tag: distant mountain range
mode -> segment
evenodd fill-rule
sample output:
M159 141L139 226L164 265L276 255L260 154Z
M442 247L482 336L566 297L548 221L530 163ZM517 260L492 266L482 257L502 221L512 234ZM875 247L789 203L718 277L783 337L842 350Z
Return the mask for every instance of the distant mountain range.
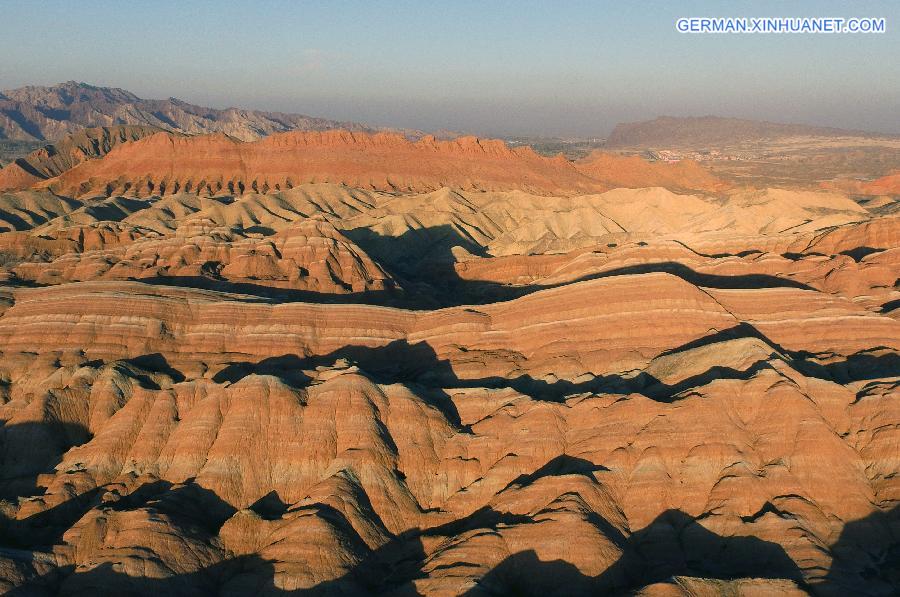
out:
M70 81L52 86L29 86L0 92L0 142L15 146L8 159L23 155L41 143L57 141L81 130L94 127L140 126L193 135L197 134L224 133L242 141L253 141L274 133L293 131L321 131L339 129L355 132L373 132L388 130L413 138L423 137L424 131L412 129L387 129L350 121L339 121L296 114L230 108L221 110L191 104L175 98L164 100L143 99L126 90ZM703 117L661 117L648 121L618 124L608 137L606 148L713 148L760 140L772 140L789 137L892 137L882 134L823 127L707 116ZM517 138L518 142L535 146L542 153L567 152L569 143L559 143L542 152L539 138ZM452 131L433 132L436 138L453 138L460 134ZM595 142L585 153L601 144ZM20 148L17 144L34 144Z
M338 121L301 115L232 108L221 110L198 106L173 98L165 100L149 100L140 98L128 91L118 88L98 87L78 82L70 81L52 86L29 86L0 92L0 139L19 141L53 141L85 128L124 125L148 126L160 129L189 134L199 134L220 132L245 141L255 140L273 133L296 130L313 131L336 129L371 132L377 130L362 123Z
M803 125L710 116L698 117L673 117L663 116L653 120L621 124L617 125L607 139L606 146L610 148L661 148L674 147L687 148L720 147L744 142L792 137L890 137L891 135L853 130Z

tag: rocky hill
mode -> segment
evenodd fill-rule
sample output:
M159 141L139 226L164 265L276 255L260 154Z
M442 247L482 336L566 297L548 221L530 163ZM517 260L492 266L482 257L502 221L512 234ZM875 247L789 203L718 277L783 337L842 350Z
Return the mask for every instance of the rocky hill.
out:
M886 137L886 135L826 127L822 127L710 116L698 117L673 117L663 116L653 120L620 124L616 126L607 139L606 146L612 148L704 148L730 146L747 142L770 141L791 137Z
M576 163L477 138L409 141L400 135L329 131L281 133L248 143L219 134L190 137L164 132L121 143L44 181L0 195L0 592L15 595L308 595L638 596L893 595L900 591L896 554L900 548L900 221L897 198L883 194L860 203L838 190L729 187L692 162L666 164L600 154Z
M55 177L85 161L102 157L118 144L139 139L160 132L158 128L142 126L118 125L117 126L82 129L66 136L56 143L47 145L15 160L10 164L0 169L0 190L26 188L40 181Z
M123 195L145 197L189 191L209 195L289 189L304 183L326 182L379 191L426 192L448 187L466 190L499 191L516 189L543 194L601 192L615 187L632 188L659 186L679 191L718 192L730 187L694 162L652 163L640 158L598 153L573 164L561 155L552 158L541 156L526 146L510 148L503 141L466 137L442 141L428 135L414 142L397 133L370 134L350 131L296 132L276 134L255 142L242 142L221 134L188 137L166 132L142 137L153 129L142 129L130 143L125 131L98 130L87 135L82 133L56 146L41 150L0 170L0 189L23 189L39 185L69 196ZM85 143L86 135L105 138L105 143ZM59 155L74 155L79 159L64 161Z
M693 191L714 192L722 190L730 186L692 160L682 160L672 163L658 161L650 162L638 156L623 156L612 153L595 150L584 158L576 162L577 169L587 175L604 182L612 188L635 188L658 186L681 191Z
M547 193L592 190L597 185L566 160L541 157L526 147L510 149L501 141L466 137L444 142L428 136L413 143L399 134L379 133L374 135L344 131L282 133L247 144L222 135L179 137L163 133L119 147L103 159L82 164L46 184L65 194L111 194L133 192L141 196L172 193L182 189L214 194L224 191L236 193L282 189L310 182L331 182L359 188L405 191L430 191L446 186L469 189L498 190L521 188Z
M338 128L358 131L373 130L365 125L351 122L341 122L302 115L231 108L220 110L195 105L173 98L162 100L145 100L123 89L94 86L73 81L51 86L29 86L0 92L0 139L54 141L84 128L123 125L147 126L170 131L192 134L223 133L238 139L253 140L273 133L295 130L326 130Z

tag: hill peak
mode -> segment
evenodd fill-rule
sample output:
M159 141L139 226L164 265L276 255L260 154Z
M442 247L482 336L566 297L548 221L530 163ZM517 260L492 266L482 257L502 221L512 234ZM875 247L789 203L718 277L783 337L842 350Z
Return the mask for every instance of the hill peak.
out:
M166 100L144 99L125 89L100 86L72 80L50 86L26 86L0 92L0 139L23 141L51 141L58 140L83 128L122 125L146 126L187 134L204 134L221 132L242 140L255 140L273 133L295 130L319 130L342 129L358 131L372 131L377 130L362 123L338 121L299 114L290 114L233 108L217 109L200 106L172 97Z

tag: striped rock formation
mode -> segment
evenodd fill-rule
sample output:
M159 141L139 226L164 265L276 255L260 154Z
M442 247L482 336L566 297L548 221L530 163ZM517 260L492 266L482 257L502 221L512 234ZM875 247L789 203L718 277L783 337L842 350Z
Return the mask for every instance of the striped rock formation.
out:
M897 592L900 502L900 223L889 204L860 204L840 193L769 189L725 189L687 194L665 188L611 189L565 162L472 139L445 143L332 133L273 137L247 145L222 137L184 139L161 135L117 146L103 158L83 162L40 188L0 193L0 516L0 591L32 595L362 595L771 595L889 595ZM302 185L277 159L299 154L341 176ZM401 171L384 166L388 150L408 157Z

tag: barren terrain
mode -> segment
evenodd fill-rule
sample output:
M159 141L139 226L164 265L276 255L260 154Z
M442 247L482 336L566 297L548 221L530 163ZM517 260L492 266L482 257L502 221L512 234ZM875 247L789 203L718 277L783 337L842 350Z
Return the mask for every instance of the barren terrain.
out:
M21 595L281 595L291 593L416 595L891 595L900 590L900 220L894 162L870 169L884 181L855 182L832 170L805 183L746 180L700 161L668 163L601 152L573 161L470 136L450 141L356 132L289 132L246 143L220 134L200 136L100 129L61 154L39 152L0 174L0 398L0 590Z

